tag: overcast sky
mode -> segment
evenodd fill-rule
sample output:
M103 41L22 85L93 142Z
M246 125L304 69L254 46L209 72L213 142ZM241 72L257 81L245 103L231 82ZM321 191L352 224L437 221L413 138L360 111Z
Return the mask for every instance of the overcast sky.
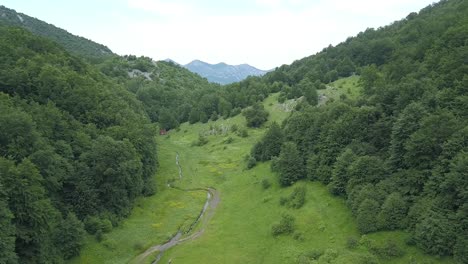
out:
M83 36L105 45L118 54L132 54L149 56L156 60L170 58L182 64L198 59L211 63L225 62L229 64L247 63L262 69L270 69L316 53L329 44L335 45L369 27L378 28L405 17L411 12L418 11L435 1L429 0L347 0L175 0L41 0L0 0L0 4L53 24L77 35Z

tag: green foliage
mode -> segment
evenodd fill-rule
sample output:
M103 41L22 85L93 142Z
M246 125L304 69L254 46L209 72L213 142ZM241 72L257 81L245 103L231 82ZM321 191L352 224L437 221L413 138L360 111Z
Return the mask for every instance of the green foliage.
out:
M399 229L404 227L403 219L405 219L407 211L407 207L406 203L403 198L399 193L395 192L387 196L387 197L381 208L381 210L377 217L378 223L379 221L380 228L390 230Z
M306 191L305 187L301 186L298 186L293 189L293 191L287 198L283 197L280 198L280 205L285 205L290 208L298 209L302 207L306 201L305 196L306 198Z
M265 190L271 187L271 183L268 179L264 178L263 180L262 178L261 184L263 189Z
M337 157L336 161L334 164L332 172L332 177L331 181L328 185L330 192L335 195L346 195L346 186L349 180L350 175L349 174L349 167L354 161L355 155L351 149L346 149L341 155Z
M100 218L96 216L89 216L91 217L87 217L84 221L85 228L87 232L91 234L106 233L111 231L112 229L112 224L109 220L104 218Z
M287 186L291 185L295 182L304 177L304 165L303 160L295 144L291 142L286 142L282 145L280 154L277 163L279 175L279 181L282 186Z
M75 256L79 254L81 247L83 246L85 233L84 225L73 213L69 213L65 219L64 219L59 227L59 231L57 235L56 241L61 248L62 253L65 259L68 259Z
M246 128L243 128L239 129L237 134L241 137L244 138L248 137L248 132Z
M251 168L255 167L255 166L257 162L257 161L253 156L249 156L249 158L247 160L247 169L251 169Z
M353 237L348 237L348 239L346 241L346 247L349 249L355 249L359 244L359 242L357 238Z
M452 251L456 241L457 240L453 239L457 237L456 230L456 225L453 221L451 216L439 211L430 210L416 226L414 233L417 244L421 246L425 251L432 254L436 254L440 256L449 255Z
M255 144L252 150L252 154L257 160L262 161L270 160L271 158L279 155L281 150L281 144L283 143L284 137L282 130L276 122L273 122L268 130L260 141Z
M268 113L264 108L262 104L254 104L252 107L248 108L243 111L243 115L245 116L246 120L247 127L260 127L263 123L267 121L268 117Z
M272 225L271 230L272 236L276 236L284 234L292 234L295 228L295 218L292 216L288 214L283 214L279 222Z
M0 24L12 26L23 27L34 34L48 38L58 43L65 48L68 52L85 57L91 61L97 61L113 55L112 51L108 47L94 42L85 38L73 35L64 30L54 26L45 22L7 8L3 6L0 6L0 11L3 15L0 18ZM21 19L18 18L20 15Z
M15 250L15 227L12 222L13 216L8 206L6 193L3 188L2 184L0 184L0 246L0 263L17 263L17 256Z
M368 199L365 199L359 206L356 219L357 219L358 229L363 233L369 233L378 230L378 226L377 221L376 212L378 212L380 208L379 204L376 201Z
M387 240L383 245L376 245L374 244L370 245L370 248L373 253L378 256L382 258L397 258L403 256L405 253L398 245L395 241L391 240Z
M79 253L83 241L82 221L90 216L112 214L117 221L130 213L135 197L154 193L153 177L157 166L157 157L154 128L136 97L118 84L81 59L70 55L62 48L48 40L34 36L25 30L0 26L0 126L0 183L7 198L7 210L0 213L7 217L9 211L13 217L10 221L14 228L4 232L6 241L14 234L16 256L3 252L0 256L14 260L17 256L20 263L58 263ZM6 242L5 249L11 247Z
M199 136L197 140L192 143L192 146L201 146L205 145L209 142L206 136L205 136L201 134L199 134Z

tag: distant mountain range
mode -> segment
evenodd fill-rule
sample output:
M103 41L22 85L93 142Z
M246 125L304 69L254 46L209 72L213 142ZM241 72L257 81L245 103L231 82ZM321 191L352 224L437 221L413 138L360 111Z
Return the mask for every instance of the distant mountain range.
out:
M221 84L227 84L243 80L249 76L259 76L263 75L269 71L261 70L247 64L233 65L229 65L223 62L216 64L210 64L199 60L195 60L191 62L182 66L193 72L199 74L199 75L208 79L208 81Z
M34 34L48 38L56 42L65 48L69 52L73 54L82 56L88 59L94 60L104 58L113 55L113 52L107 47L80 36L76 36L64 30L53 25L21 13L19 13L12 9L7 8L4 6L0 5L0 25L16 26L21 27L26 29Z

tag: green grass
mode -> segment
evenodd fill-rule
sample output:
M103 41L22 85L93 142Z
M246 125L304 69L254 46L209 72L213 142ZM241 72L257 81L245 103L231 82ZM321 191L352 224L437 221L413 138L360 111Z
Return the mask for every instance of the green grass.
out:
M276 101L278 94L274 94L265 100L264 105L270 113L270 121L261 128L248 130L249 136L244 139L229 131L225 134L208 135L212 128L220 127L245 126L245 119L240 115L230 119L194 125L182 124L179 131L171 131L168 136L158 136L160 167L157 177L158 193L154 196L140 199L136 208L128 219L106 236L109 241L114 241L111 249L91 238L80 258L76 258L72 263L127 263L149 246L165 242L180 226L187 227L198 215L206 197L204 192L193 193L177 191L166 186L166 181L178 178L178 172L175 163L175 153L179 152L183 175L183 180L174 182L180 187L189 188L212 186L220 192L221 200L213 218L202 236L195 240L182 243L165 252L160 263L166 263L170 260L174 263L310 263L303 255L314 250L324 251L332 263L359 263L359 259L370 252L370 245L379 245L391 238L407 252L403 257L390 259L380 258L379 263L452 263L448 258L443 260L425 255L418 249L404 245L407 234L403 232L380 232L362 237L357 231L356 224L343 199L331 196L326 187L318 183L304 181L296 184L306 187L306 203L299 209L291 209L280 205L279 198L289 196L294 187L280 188L277 182L277 176L270 171L268 163L262 163L250 170L246 170L244 158L272 120L280 122L289 115L280 108ZM284 212L295 216L296 230L302 234L303 240L295 240L292 235L281 235L275 238L271 234L271 226L278 221ZM197 140L200 133L207 134L208 143L200 147L190 145ZM347 249L347 242L350 237L365 243L360 244L354 249ZM264 191L261 181L266 178L273 184ZM144 249L135 249L137 243L144 244ZM225 143L229 136L233 139L231 143ZM324 256L319 263L324 263Z
M359 76L354 75L349 77L339 79L327 85L326 89L317 91L319 96L319 105L322 105L328 102L338 100L342 97L353 99L357 97L360 93L361 89L358 84Z

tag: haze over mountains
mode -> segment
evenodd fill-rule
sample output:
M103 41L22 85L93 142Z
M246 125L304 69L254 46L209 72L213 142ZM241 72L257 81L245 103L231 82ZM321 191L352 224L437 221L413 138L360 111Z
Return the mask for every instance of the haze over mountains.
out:
M198 74L203 77L207 78L211 82L222 84L227 84L243 80L249 76L261 76L268 72L268 71L261 70L247 64L234 65L230 65L223 62L215 64L210 64L199 60L195 60L183 66L193 72Z

